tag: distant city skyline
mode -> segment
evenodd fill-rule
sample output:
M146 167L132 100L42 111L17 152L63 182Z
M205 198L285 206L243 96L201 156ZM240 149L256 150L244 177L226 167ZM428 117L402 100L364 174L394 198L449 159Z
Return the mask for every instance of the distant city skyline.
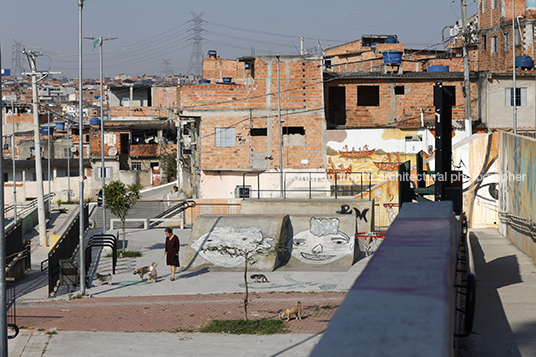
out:
M219 56L230 59L252 55L295 55L300 53L300 36L304 37L304 49L309 52L355 40L366 34L396 35L409 49L442 49L442 29L446 39L450 32L447 26L455 24L461 17L461 1L441 0L392 0L364 1L335 0L329 1L281 1L257 2L200 0L195 2L122 0L86 0L83 9L83 37L106 37L111 36L119 39L103 43L104 76L113 78L116 74L141 75L187 74L192 54L192 12L202 17L202 53L204 58L209 50L216 50ZM2 51L2 68L12 69L13 47L17 41L26 48L43 54L37 60L38 70L62 72L54 77L78 77L78 0L57 0L52 3L35 0L5 0L3 8L3 18L0 24L0 36ZM99 76L99 48L90 40L83 40L83 77L96 80ZM476 1L468 1L468 18L476 13L477 5ZM21 54L19 58L27 69L27 58Z

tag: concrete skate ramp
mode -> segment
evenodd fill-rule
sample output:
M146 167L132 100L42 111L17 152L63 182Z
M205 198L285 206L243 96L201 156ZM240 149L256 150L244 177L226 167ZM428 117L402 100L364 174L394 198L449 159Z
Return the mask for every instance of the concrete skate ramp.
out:
M278 243L284 244L287 240L287 235L289 231L289 222L288 215L200 215L195 221L194 225L181 267L182 270L198 270L207 267L211 270L236 271L243 271L245 261L243 257L234 257L216 252L206 251L202 249L214 246L227 246L251 249L256 241L262 241L262 249L268 249L273 247ZM257 271L273 271L280 263L279 257L275 255L255 254L256 263L251 267Z
M349 216L355 218L355 232L369 232L374 231L374 200L340 199L246 199L241 201L241 214L260 214L258 215L270 214L307 215L331 215L334 217Z
M351 215L318 215L290 215L289 238L286 246L292 250L286 252L281 269L309 271L327 271L340 270L345 271L349 269L357 259L361 253L355 239L356 225L355 217Z

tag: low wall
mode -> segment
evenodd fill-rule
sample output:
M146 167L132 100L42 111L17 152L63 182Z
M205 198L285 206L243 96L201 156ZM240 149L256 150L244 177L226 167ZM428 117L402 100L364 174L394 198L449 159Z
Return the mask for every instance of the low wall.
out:
M342 356L438 356L445 357L454 355L454 279L456 271L456 251L459 234L459 223L453 215L452 201L442 202L405 203L400 213L390 227L382 244L359 277L332 319L325 334L312 352L311 357Z
M262 250L267 250L287 241L288 227L288 215L203 215L198 216L193 227L181 266L183 270L198 270L204 268L209 268L213 270L243 271L245 261L243 257L232 257L226 254L203 250L210 247L225 246L235 247L248 250L255 249L257 240L263 243L257 247ZM280 257L274 254L267 255L261 254L254 254L255 263L253 267L257 271L273 271L280 263Z

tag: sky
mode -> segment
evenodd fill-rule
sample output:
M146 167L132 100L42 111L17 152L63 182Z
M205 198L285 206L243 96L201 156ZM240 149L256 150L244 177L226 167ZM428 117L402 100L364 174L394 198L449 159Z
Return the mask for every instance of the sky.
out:
M304 46L307 51L314 51L358 39L364 34L397 35L400 42L405 42L405 47L415 49L433 48L442 49L442 29L461 20L461 1L455 0L276 0L188 0L85 0L82 13L82 36L88 37L118 38L103 42L103 72L105 77L113 77L117 74L142 75L187 74L192 60L194 15L202 20L201 47L204 58L209 50L216 50L220 57L232 59L252 55L295 55L300 53L300 37L304 37ZM2 52L2 68L12 68L15 42L21 43L26 50L38 52L37 67L39 71L62 72L54 77L78 78L79 26L79 11L78 0L2 0L2 16L0 20L0 44ZM83 39L83 78L99 79L99 49L91 40ZM477 4L474 0L467 0L467 17L476 14ZM21 54L22 65L28 69L27 57ZM450 34L447 27L444 38Z

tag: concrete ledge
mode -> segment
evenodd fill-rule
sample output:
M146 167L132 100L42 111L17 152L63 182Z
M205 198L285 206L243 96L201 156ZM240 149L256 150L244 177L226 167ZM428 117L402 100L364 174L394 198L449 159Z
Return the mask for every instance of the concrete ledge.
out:
M150 218L149 221L150 223L159 222L165 223L166 227L168 226L171 227L180 227L180 229L184 229L184 220L181 218ZM159 223L159 227L161 226Z
M150 223L150 219L144 218L127 218L126 217L125 222L142 222L144 225L144 229L149 229ZM121 220L117 218L114 218L110 219L110 229L113 230L114 228L114 223L119 223L122 221Z
M453 215L451 201L423 203L405 203L399 215L391 225L384 241L356 282L332 319L324 336L312 353L312 357L339 356L454 356L454 280L456 271L456 255L459 232L458 223Z
M287 239L289 219L287 215L199 215L194 224L181 266L183 270L198 270L204 268L215 270L243 271L245 261L243 257L233 257L215 252L203 251L203 248L223 245L249 249L255 246L253 242L265 239L261 249L269 249L280 243L285 243ZM256 262L252 267L257 271L273 271L280 263L279 256L273 255L254 254Z

